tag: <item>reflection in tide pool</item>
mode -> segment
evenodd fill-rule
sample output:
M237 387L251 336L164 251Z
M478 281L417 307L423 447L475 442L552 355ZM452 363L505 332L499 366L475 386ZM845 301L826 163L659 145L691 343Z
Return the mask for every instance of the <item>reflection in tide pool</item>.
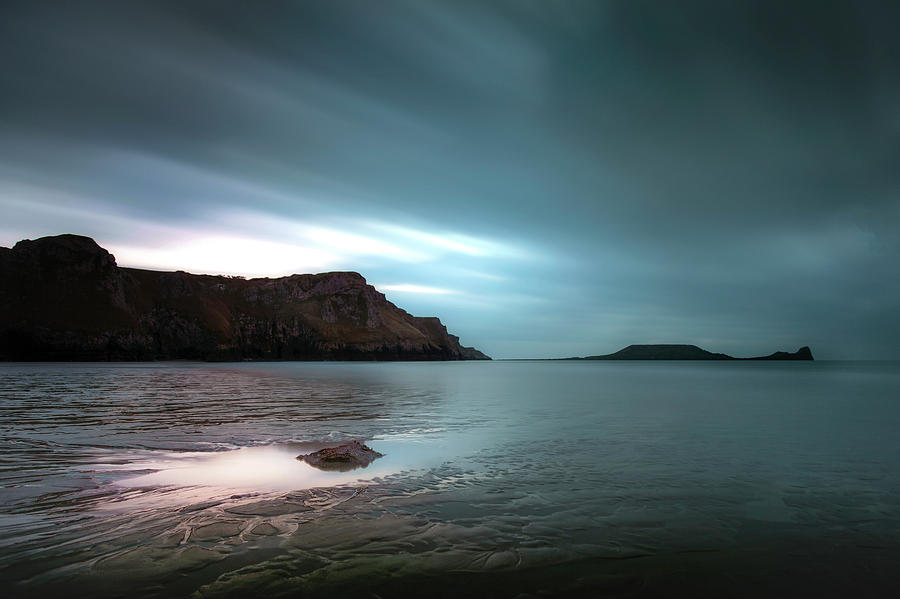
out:
M441 445L434 443L416 443L392 441L375 441L368 444L385 455L368 465L347 472L323 471L297 459L297 455L319 450L326 446L320 443L288 443L249 447L221 452L167 453L158 460L149 459L132 463L132 467L143 467L154 472L120 480L115 484L128 487L181 486L204 486L237 491L288 491L320 486L334 486L382 477L402 471L433 465L442 455Z
M688 593L698 596L894 596L900 587L900 436L900 369L896 363L478 362L474 363L0 364L0 588L5 596L175 597L498 596L662 597ZM316 470L295 456L358 438L385 455L364 468L344 473Z

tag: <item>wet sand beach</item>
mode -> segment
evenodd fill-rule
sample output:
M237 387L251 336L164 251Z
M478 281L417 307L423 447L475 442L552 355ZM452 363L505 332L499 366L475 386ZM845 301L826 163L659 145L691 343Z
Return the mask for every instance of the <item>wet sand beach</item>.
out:
M677 592L740 597L767 595L882 596L899 587L894 565L900 557L900 473L897 466L898 372L896 364L612 364L499 362L492 364L279 364L1 365L4 460L0 493L0 578L8 596L183 597L296 596L429 596L512 597L569 596L662 597ZM319 471L295 456L357 438L385 455L363 468L345 472Z

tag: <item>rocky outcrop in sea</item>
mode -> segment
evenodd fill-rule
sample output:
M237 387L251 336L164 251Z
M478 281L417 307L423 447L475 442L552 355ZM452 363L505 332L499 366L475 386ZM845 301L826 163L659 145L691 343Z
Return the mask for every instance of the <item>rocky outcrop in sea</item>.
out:
M812 361L813 357L810 348L806 346L802 347L795 352L778 351L766 356L746 358L737 358L721 353L713 353L694 345L682 344L645 344L641 345L630 345L612 354L567 358L573 360L793 360Z

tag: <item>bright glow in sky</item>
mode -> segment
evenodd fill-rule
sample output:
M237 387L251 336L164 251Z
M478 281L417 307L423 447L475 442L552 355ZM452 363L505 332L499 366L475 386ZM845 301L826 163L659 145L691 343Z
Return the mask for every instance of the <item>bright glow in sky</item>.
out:
M113 249L119 265L162 270L183 270L199 274L222 274L252 276L281 276L301 272L320 272L329 269L339 262L339 255L316 248L233 236L213 236L172 243L160 248L125 245L116 245Z

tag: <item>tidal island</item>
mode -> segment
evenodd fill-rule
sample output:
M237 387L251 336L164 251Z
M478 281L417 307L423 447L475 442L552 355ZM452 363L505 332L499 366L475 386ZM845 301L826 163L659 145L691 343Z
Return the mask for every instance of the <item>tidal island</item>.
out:
M568 360L795 360L810 361L814 360L809 346L802 347L795 352L778 351L766 356L743 358L736 358L726 354L709 352L695 345L683 344L645 344L643 345L630 345L616 352L611 354L564 358Z

